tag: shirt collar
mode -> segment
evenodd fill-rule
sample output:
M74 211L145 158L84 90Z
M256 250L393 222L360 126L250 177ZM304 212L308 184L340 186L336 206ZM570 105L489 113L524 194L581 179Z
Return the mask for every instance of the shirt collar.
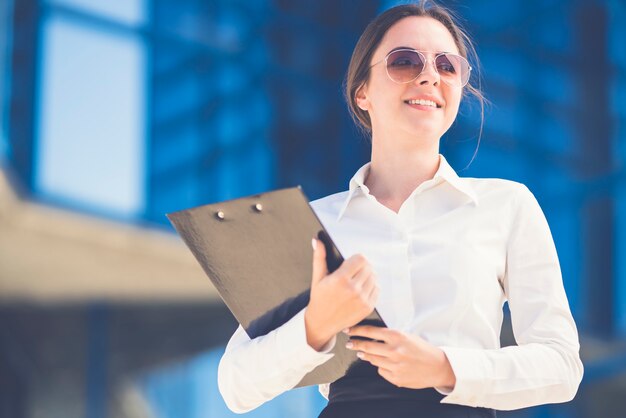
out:
M462 193L466 195L477 205L478 203L478 198L472 186L467 180L460 177L449 164L443 155L439 154L440 161L439 167L432 179L441 179L449 184ZM365 193L369 193L369 189L364 183L366 177L370 168L371 162L368 162L357 171L349 182L349 188L347 196L343 203L338 215L337 220L341 219L357 190L360 190Z

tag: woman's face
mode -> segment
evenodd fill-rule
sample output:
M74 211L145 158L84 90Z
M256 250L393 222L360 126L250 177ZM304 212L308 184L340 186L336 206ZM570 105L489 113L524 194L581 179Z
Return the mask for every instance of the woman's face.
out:
M462 94L462 87L451 86L442 81L433 64L434 55L441 52L459 53L453 37L443 24L433 18L420 16L411 16L399 20L388 30L374 54L370 65L384 60L370 69L369 81L356 94L357 105L368 112L372 123L372 133L374 138L382 131L388 132L392 137L401 135L423 140L439 140L452 124L457 114ZM424 52L428 62L421 74L415 80L405 84L398 84L387 77L384 58L391 50L399 47L411 48ZM438 106L414 104L409 101L419 99L434 101Z

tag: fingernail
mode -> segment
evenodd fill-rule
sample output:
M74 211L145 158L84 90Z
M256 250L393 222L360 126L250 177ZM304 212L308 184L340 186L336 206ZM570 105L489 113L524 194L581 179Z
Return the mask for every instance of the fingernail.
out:
M348 334L349 334L350 328L346 328L342 330L343 333Z
M317 244L317 240L314 238L313 237L312 242L311 240L313 250L316 250Z
M364 353L360 352L357 352L356 355L358 358L362 358L364 357Z
M351 342L347 342L345 346L345 347L349 349L353 348L354 344Z

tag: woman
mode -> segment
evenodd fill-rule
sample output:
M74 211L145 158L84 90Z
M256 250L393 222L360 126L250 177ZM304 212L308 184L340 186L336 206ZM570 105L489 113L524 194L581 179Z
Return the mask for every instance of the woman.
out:
M346 78L346 98L355 121L372 136L372 161L361 168L350 181L349 190L311 203L343 255L352 255L332 275L326 272L324 247L313 240L313 272L310 304L290 321L268 335L250 340L240 327L230 341L219 367L219 387L226 402L233 411L245 412L293 387L306 373L328 360L338 331L375 340L352 339L348 345L363 361L360 367L332 384L319 387L330 400L320 417L474 417L495 416L495 411L572 400L583 375L577 332L563 288L557 255L546 220L533 195L521 184L499 179L459 178L439 152L439 140L454 122L463 95L472 94L482 101L481 93L468 83L471 69L466 59L472 45L447 11L435 4L395 6L375 19L366 29L355 47ZM501 348L499 341L504 302L508 300L517 346ZM389 328L356 326L376 306Z

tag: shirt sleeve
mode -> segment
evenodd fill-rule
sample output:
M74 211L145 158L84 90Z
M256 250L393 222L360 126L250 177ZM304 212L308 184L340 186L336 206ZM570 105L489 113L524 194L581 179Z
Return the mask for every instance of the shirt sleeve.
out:
M218 386L223 399L230 410L236 413L248 412L280 394L292 388L308 373L334 356L330 351L334 346L336 339L334 338L318 352L307 344L304 320L305 308L283 325L266 335L251 340L240 325L227 345L225 352L220 361L218 369Z
M445 396L442 402L509 410L549 403L565 402L574 398L583 375L583 366L579 356L579 346L577 330L570 311L563 285L556 249L545 217L537 201L524 185L517 196L517 205L511 210L515 213L507 246L506 271L503 283L509 305L514 335L518 345L496 349L473 349L453 347L442 347L456 376L456 385L452 390L437 389Z

